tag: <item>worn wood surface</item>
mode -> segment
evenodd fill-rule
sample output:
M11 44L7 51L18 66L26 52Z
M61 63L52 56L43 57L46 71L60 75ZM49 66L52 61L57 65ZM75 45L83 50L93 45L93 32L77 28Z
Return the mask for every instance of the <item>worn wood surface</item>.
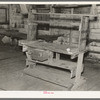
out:
M56 60L60 60L60 54L58 53L56 53Z
M54 67L61 68L62 69L66 69L72 71L74 71L70 74L76 74L74 73L73 72L76 71L77 64L74 62L63 60L59 60L53 59L53 61L52 62L48 61L50 60L42 62L33 60L30 60L26 59L30 62L37 63L45 65L49 66L47 65ZM74 76L75 76L76 75L74 75Z
M95 39L99 40L100 38L100 34L98 33L90 33L89 38L91 39Z
M89 51L100 52L100 47L96 46L89 46Z
M95 59L100 59L100 53L96 52L90 52L89 54L90 58Z
M48 67L37 65L37 66L32 68L28 68L24 70L24 73L31 76L42 79L49 82L62 86L68 88L70 84L72 84L74 80L75 79L70 79L70 75L69 77L70 73L68 73L65 71L58 70L50 67Z
M63 54L73 55L73 54L76 54L76 55L78 54L78 50L77 47L74 47L74 46L70 46L71 52L68 52L65 50L70 47L67 45L56 44L56 43L38 42L38 41L37 42L29 43L27 44L27 46L32 48L38 48L39 49L49 50L54 52L63 53ZM71 52L72 52L72 53Z
M90 32L95 33L93 34L98 33L99 35L100 29L91 29Z

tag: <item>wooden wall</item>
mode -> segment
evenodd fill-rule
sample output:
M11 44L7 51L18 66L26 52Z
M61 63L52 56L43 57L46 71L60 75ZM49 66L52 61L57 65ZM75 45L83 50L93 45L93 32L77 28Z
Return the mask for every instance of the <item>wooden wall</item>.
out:
M89 41L90 39L89 49L90 53L89 51L89 57L92 58L96 59L100 59L100 6L97 6L97 11L96 9L98 16L97 20L91 21L90 24L90 28Z
M9 20L9 8L8 4L0 4L0 9L1 7L0 12L0 28L8 28L9 24L8 26ZM4 10L5 8L7 10ZM4 9L2 9L3 7Z
M90 28L89 38L88 39L90 43L89 44L89 52L90 50L89 55L90 57L100 59L100 6L97 6L97 10L96 10L98 14L98 18L91 21L90 22L89 26ZM79 34L79 32L75 29L70 29L72 30L68 29L62 29L64 28L55 29L55 32L51 32L53 33L51 34L49 29L48 28L46 29L42 29L44 30L40 29L39 32L38 30L39 34L50 35L54 35L58 34L60 35L65 34L71 32L74 39L73 38L73 42L77 42L77 38ZM12 7L12 10L10 14L11 14L10 17L11 21L10 19L11 23L17 23L17 27L21 27L20 28L24 26L22 25L24 22L22 14L20 13L15 14L16 10L16 7L15 6L17 6L18 9L18 5L13 5L14 7ZM78 7L74 8L73 13L80 14L89 14L91 11L91 6L86 6L88 7ZM58 9L57 7L56 12L59 13L65 13L67 14L72 13L72 12L71 8L68 8L64 9L66 8L62 8ZM79 21L74 20L74 23L79 22ZM6 5L1 5L4 6L8 6ZM29 5L27 5L28 7L29 9ZM66 22L68 23L68 19ZM26 24L27 26L27 22L25 22ZM28 20L26 19L25 19L26 21ZM20 11L20 6L19 9Z

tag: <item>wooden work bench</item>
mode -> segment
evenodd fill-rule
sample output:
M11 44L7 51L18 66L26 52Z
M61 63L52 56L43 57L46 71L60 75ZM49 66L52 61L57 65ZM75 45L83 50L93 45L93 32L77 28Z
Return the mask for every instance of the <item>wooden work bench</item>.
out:
M20 45L23 46L23 51L26 52L27 57L26 61L26 65L30 66L29 67L27 73L31 73L31 74L35 73L39 75L36 75L41 77L41 75L40 74L42 69L40 70L41 71L34 69L39 72L36 73L33 69L32 71L31 66L34 66L32 67L36 68L35 66L38 64L54 67L66 70L66 69L70 71L71 72L70 79L73 79L68 81L70 81L74 80L71 87L71 90L77 90L86 80L82 77L81 73L82 75L84 65L83 64L84 53L86 52L88 47L87 46L87 38L89 31L89 19L97 17L97 15L83 14L63 14L51 12L50 14L49 12L50 18L50 34L52 34L55 26L59 29L59 27L64 27L68 28L70 27L72 28L77 26L78 28L78 42L76 46L72 41L73 38L71 33L69 33L68 38L70 38L65 40L69 40L68 43L69 44L60 44L52 42L52 43L47 42L43 41L39 41L35 39L36 40L30 41L22 42L22 44L20 40ZM60 59L60 55L62 54L71 56L69 60L64 60ZM59 20L63 21L63 17L66 20L70 18L70 20L71 20L69 24L66 24L66 23L64 20L65 24L61 23L59 25ZM80 23L74 23L71 21L75 18L80 19ZM76 58L77 56L77 62L73 62L72 59ZM57 84L57 79L58 81L60 77L59 77L55 79ZM49 77L51 81L53 77L54 76L50 77L49 75ZM42 22L40 21L35 21L35 23ZM42 74L45 79L47 77L44 75ZM38 15L38 13L34 13L34 15ZM68 76L64 76L65 81L66 80L65 77L67 77ZM56 23L54 23L54 21L55 19ZM56 54L56 55L54 58L54 54ZM57 76L55 75L54 75L55 78ZM62 82L59 83L63 83L63 80ZM35 33L34 33L32 34L37 34ZM65 83L67 84L66 81ZM41 14L40 12L39 14ZM43 73L45 73L44 71Z
M70 82L72 81L74 85L75 87L76 85L75 90L80 83L81 81L82 83L86 80L84 80L82 76L81 78L81 74L83 70L83 59L84 53L88 50L81 52L79 52L77 48L78 47L72 46L74 45L70 46L70 52L67 51L67 50L69 47L69 45L66 45L62 44L64 45L59 44L51 43L46 42L37 40L38 41L25 41L21 40L19 44L22 46L23 44L23 51L26 52L27 57L26 61L26 65L30 66L33 65L33 66L39 64L49 66L53 66L51 67L58 68L68 70L71 72L70 78ZM35 49L38 50L44 50L45 54L47 54L49 56L48 59L41 61L35 59L33 58L32 60L32 51L33 53ZM78 57L78 58L77 62L74 62L70 60L66 60L60 59L60 55L63 54L67 56L68 54L72 60L73 59L77 57ZM56 53L56 57L54 57L54 53ZM35 57L34 53L33 56Z

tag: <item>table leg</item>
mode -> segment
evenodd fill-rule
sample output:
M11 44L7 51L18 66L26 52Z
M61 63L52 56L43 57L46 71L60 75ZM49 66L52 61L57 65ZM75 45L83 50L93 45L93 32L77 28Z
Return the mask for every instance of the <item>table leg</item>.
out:
M76 72L76 76L75 81L72 88L71 87L72 92L74 90L86 90L87 88L86 79L83 77L81 75L83 68L83 59L84 53L82 52L80 52L78 56L77 67Z
M83 70L82 66L83 68L83 59L84 53L82 52L80 52L78 56L77 66L76 73L76 77L75 82L78 82L80 80L82 71Z
M59 60L60 58L60 54L58 53L56 53L56 60Z
M50 64L53 62L53 52L49 51L49 59L48 60Z

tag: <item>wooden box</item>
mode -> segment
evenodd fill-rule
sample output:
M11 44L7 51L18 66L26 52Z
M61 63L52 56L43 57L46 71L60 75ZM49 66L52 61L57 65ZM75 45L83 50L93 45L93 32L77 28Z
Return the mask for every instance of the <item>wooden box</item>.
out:
M49 56L48 51L43 50L39 49L31 49L30 51L31 59L34 60L39 61L43 61L48 60Z

